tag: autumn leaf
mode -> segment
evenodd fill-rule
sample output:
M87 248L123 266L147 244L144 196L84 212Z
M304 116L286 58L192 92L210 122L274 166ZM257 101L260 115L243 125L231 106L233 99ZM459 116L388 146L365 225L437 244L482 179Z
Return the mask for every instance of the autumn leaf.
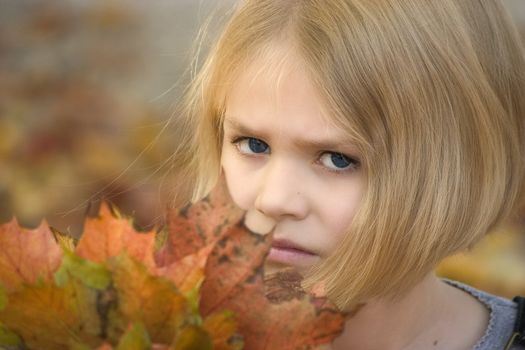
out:
M6 306L8 301L6 292L4 287L0 284L0 310L2 310Z
M218 350L238 350L243 349L244 343L243 339L237 332L238 325L235 314L230 311L223 311L221 312L214 313L205 318L203 324L203 328L212 336L213 342L213 349Z
M139 261L149 268L155 267L154 258L155 232L143 233L139 233L134 230L131 222L126 219L120 218L118 212L113 213L108 205L104 201L101 205L97 218L89 218L86 222L83 233L75 251L78 256L96 262L103 262L111 257L118 256L121 252L126 251L128 255Z
M174 342L170 349L175 350L213 350L213 341L208 333L200 327L191 325L182 330L181 334L177 338Z
M184 326L194 321L191 304L169 280L162 277L149 274L145 266L126 255L121 255L115 259L111 260L110 266L119 304L119 309L125 319L136 321L142 321L153 342L158 343L170 344Z
M117 347L116 350L147 350L151 348L151 342L147 330L142 322L138 322L129 326L127 333L124 334Z
M251 350L268 349L302 349L328 343L342 331L345 315L337 311L336 307L323 298L315 298L299 288L300 282L295 278L292 288L282 283L274 284L272 293L273 299L266 296L268 286L263 281L263 266L273 238L269 235L259 235L249 231L244 225L244 217L234 205L227 191L225 182L223 177L217 186L208 198L181 212L172 212L168 220L171 224L166 250L182 256L195 249L207 249L213 245L207 258L204 273L205 278L201 290L200 312L205 319L220 310L232 310L236 316L236 320L246 348ZM206 223L214 217L216 210L225 224L221 225L215 220L215 226L210 226ZM183 243L189 244L192 248L187 251L178 248L188 246ZM289 280L291 275L286 276L281 274L282 280ZM231 333L230 338L235 340L235 334ZM193 238L185 242L186 237Z
M21 340L18 335L8 329L0 323L0 344L1 344L8 347L14 347L18 346L21 342Z
M223 178L207 199L179 212L172 212L168 220L170 224L169 235L163 254L194 259L206 264L204 271L204 280L201 290L200 312L205 319L221 309L233 310L247 349L301 349L308 345L312 347L328 342L341 332L345 316L338 312L334 306L321 298L314 298L303 291L291 300L270 301L265 294L265 285L263 279L263 265L270 247L272 237L268 235L264 236L252 233L243 224L243 215L233 205ZM209 251L206 260L196 259L194 252L198 250ZM230 342L236 338L235 333L230 333ZM216 214L221 220L213 221ZM199 268L195 267L191 271L195 272ZM170 261L164 258L163 263ZM214 221L214 226L208 223ZM280 289L286 289L281 284Z
M62 252L55 240L51 231L44 221L37 229L23 229L19 227L16 220L12 219L9 223L4 224L0 230L0 283L8 292L14 290L24 283L34 283L40 278L45 280L49 280L53 278L53 274L61 262Z
M78 280L71 278L62 288L50 283L40 283L33 285L25 285L7 296L9 301L4 309L0 311L0 321L12 331L22 338L25 345L30 349L69 349L72 339L66 335L75 334L75 339L94 346L99 343L98 336L100 328L100 321L96 311L91 305L96 305L97 292L82 285Z
M105 342L95 349L97 350L148 350L152 348L152 344L148 334L144 326L141 322L137 322L129 325L125 333L123 334L116 347L113 347L110 343ZM91 348L87 347L86 349L81 347L73 350L88 350ZM158 350L163 350L166 348L163 347Z
M167 213L168 231L168 241L164 248L157 254L157 258L160 265L167 265L184 257L192 254L207 246L212 245L223 236L226 229L240 220L243 216L243 212L232 201L227 189L224 177L220 177L218 184L210 194L202 200L190 206L187 206L181 209L173 209Z
M280 284L289 297L271 300L266 297L266 287L263 280L263 264L270 247L272 237L268 235L264 236L250 232L241 223L230 228L215 246L208 259L205 272L206 278L202 286L201 303L201 313L205 315L220 309L231 309L238 317L239 331L243 335L246 348L255 350L278 349L286 350L312 348L324 343L328 343L341 332L344 322L344 315L338 312L334 306L322 299L317 299L303 291L298 292L296 283L294 290Z
M111 282L111 276L108 270L101 264L92 261L86 260L66 250L64 252L65 256L61 265L54 275L56 284L60 287L67 283L70 277L71 276L76 278L83 282L86 286L101 290L107 288Z
M182 293L186 294L190 293L195 288L201 285L204 278L204 270L207 259L213 246L214 245L208 245L194 254L188 255L176 262L166 266L159 267L157 270L157 274L169 279L175 284Z
M270 235L263 236L252 233L239 224L230 228L228 232L218 241L208 258L205 271L206 278L203 284L201 298L201 311L203 315L207 315L218 310L228 301L244 292L257 294L264 290L264 286L257 280L258 273L262 271L265 258L269 250L271 239Z

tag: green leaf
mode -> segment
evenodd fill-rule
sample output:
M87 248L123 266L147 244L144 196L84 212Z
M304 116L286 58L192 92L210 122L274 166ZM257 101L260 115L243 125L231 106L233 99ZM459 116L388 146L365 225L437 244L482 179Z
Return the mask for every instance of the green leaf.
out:
M73 341L72 341L69 348L71 350L91 350L93 349L89 346L85 344L80 343Z
M0 346L16 346L20 344L21 344L21 340L19 336L15 333L6 328L5 326L0 323Z
M55 283L60 287L64 286L67 282L70 275L73 276L82 282L87 286L95 289L102 290L107 288L111 282L111 274L103 265L83 259L71 252L64 250L64 257L60 268L54 273Z
M201 325L202 323L202 318L200 317L199 310L200 293L200 289L202 282L201 282L187 293L184 295L191 306L192 311L195 316L194 320L192 323L197 325Z
M213 350L213 342L211 337L205 330L200 327L196 326L188 326L182 330L175 340L171 348L175 350Z
M0 311L4 309L6 307L8 300L8 298L5 290L1 283L0 284Z
M159 251L162 247L164 247L168 239L168 230L164 228L156 233L155 236L155 248L154 246L155 251Z
M151 343L150 338L143 323L137 322L124 334L117 347L116 350L149 350L151 347Z

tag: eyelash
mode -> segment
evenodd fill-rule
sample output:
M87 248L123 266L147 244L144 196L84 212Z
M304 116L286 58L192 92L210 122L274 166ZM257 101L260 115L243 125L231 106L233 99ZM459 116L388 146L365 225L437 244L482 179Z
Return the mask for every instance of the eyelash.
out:
M323 166L323 168L332 173L341 174L345 174L350 173L357 170L360 165L360 161L353 157L348 156L339 152L327 151L321 151L318 157L319 158L326 153L331 154L335 154L344 156L349 162L355 164L351 167L346 169L337 170ZM234 145L237 151L242 155L247 156L251 156L241 152L238 145L242 141L251 139L260 141L264 143L269 147L266 142L254 137L240 136L235 136L230 139L230 143Z

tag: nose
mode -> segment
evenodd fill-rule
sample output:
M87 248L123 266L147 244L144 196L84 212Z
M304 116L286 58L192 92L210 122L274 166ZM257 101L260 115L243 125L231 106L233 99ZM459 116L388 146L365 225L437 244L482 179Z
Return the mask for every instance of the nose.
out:
M279 160L274 159L267 164L260 181L254 205L256 209L272 219L277 220L288 217L298 220L304 219L308 213L307 199L303 190L306 188L299 169L285 159Z

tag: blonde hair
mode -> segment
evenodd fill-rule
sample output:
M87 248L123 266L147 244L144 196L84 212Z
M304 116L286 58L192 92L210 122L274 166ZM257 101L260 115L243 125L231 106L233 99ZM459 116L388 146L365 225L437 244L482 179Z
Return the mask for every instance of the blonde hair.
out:
M445 257L470 247L486 234L516 213L524 198L525 150L525 57L518 35L498 0L244 0L239 4L186 93L181 116L182 139L177 153L175 166L181 176L176 188L178 204L188 200L195 201L205 196L216 183L220 174L220 154L222 139L222 122L228 89L253 58L272 49L275 44L285 42L302 60L312 81L323 98L331 117L355 142L361 154L361 168L366 179L366 192L343 241L333 255L313 267L303 284L308 288L322 280L329 297L343 309L350 308L371 298L382 297L396 298L406 293Z

